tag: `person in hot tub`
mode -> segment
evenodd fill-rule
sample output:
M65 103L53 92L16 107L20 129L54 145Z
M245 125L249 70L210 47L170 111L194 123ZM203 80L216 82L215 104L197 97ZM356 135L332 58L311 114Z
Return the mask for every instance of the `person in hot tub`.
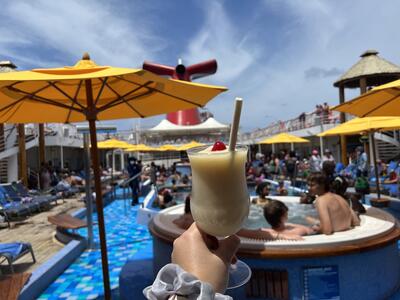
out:
M185 230L189 228L192 224L194 221L191 213L191 209L190 205L191 197L190 195L187 195L185 199L184 214L173 220L173 223L179 227L180 228Z
M267 204L271 201L271 199L266 197L269 195L269 183L265 182L261 182L261 183L257 185L256 189L256 193L258 196L258 198L252 200L252 203L261 206L263 206Z
M308 235L316 233L312 228L303 225L290 223L286 223L288 219L288 207L282 202L278 200L272 200L264 206L264 216L266 220L271 226L271 228L261 228L256 230L246 229L241 229L237 234L237 235L245 237L257 239L276 240L282 239L287 240L301 240L303 235Z
M355 226L360 225L360 221L345 199L339 195L330 192L330 187L326 177L321 173L314 173L309 178L309 193L316 196L315 205L318 213L319 219L314 225L314 229L321 233L329 235L335 232L348 230Z

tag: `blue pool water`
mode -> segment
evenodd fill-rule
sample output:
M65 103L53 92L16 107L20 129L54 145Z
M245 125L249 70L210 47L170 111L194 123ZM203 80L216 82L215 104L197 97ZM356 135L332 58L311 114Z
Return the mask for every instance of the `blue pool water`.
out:
M146 226L136 224L136 218L138 206L132 207L129 205L129 201L117 200L107 206L104 210L106 229L111 289L118 288L119 275L122 268L128 259L135 259L135 257L142 257L146 253L148 257L152 257L152 238ZM87 299L95 299L104 294L103 287L100 250L98 245L95 250L85 252L49 286L39 298L51 300L60 299L74 300ZM98 232L98 227L94 226L94 238L97 245L99 241ZM79 234L83 236L87 235L87 229L80 229ZM97 222L97 214L94 214L94 222Z

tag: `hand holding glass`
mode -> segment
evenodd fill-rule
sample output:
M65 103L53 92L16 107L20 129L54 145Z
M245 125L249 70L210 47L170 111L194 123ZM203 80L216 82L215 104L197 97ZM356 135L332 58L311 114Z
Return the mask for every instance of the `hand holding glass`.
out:
M212 147L203 146L189 150L188 153L192 169L192 190L191 209L193 218L200 229L208 234L218 237L224 237L232 235L238 232L242 226L248 215L249 209L249 197L247 189L245 174L245 164L247 156L247 147L243 146L237 146L235 151L224 150L220 151L211 151ZM247 282L251 274L247 266L247 275L243 276L243 280L235 280L235 287L242 285ZM239 261L235 268L231 268L230 272L242 272L245 264ZM232 281L234 274L230 273L230 281Z

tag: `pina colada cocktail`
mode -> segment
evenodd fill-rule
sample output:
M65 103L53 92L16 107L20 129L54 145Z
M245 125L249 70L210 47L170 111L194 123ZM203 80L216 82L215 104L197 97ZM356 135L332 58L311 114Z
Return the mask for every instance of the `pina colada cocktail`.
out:
M247 147L243 146L237 146L235 151L228 151L222 143L218 142L219 146L206 146L194 148L188 151L190 161L192 170L192 190L191 211L194 219L197 224L202 230L211 235L219 237L224 237L234 234L239 231L248 215L249 209L249 197L247 189L245 174L245 164L247 156Z

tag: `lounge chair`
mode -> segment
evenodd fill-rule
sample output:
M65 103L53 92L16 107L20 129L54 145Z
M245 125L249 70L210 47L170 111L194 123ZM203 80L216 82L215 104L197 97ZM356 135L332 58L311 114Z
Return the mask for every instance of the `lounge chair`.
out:
M1 207L0 208L0 223L7 223L9 229L10 227L11 229L10 220L10 219L6 211Z
M42 199L39 197L34 197L27 195L23 195L19 194L15 187L10 184L2 184L1 183L0 188L5 193L8 198L14 202L19 203L24 206L28 207L28 210L29 208L31 214L35 212L39 212L48 209L50 205L51 200L47 199Z
M28 207L17 202L8 201L7 197L3 194L1 188L0 191L0 207L3 212L7 215L8 220L13 219L19 219L27 217L31 213Z
M57 201L59 198L58 196L49 194L41 194L33 193L35 194L30 193L28 189L21 183L23 182L15 182L11 184L13 185L12 186L19 196L24 197L32 197L34 201L38 202L42 204L43 203L49 204L53 201L56 206L58 204Z
M7 261L9 265L11 273L14 273L13 263L20 258L25 255L29 253L31 254L33 261L34 264L36 261L32 247L30 243L14 242L16 243L0 243L0 263Z
M57 193L61 193L62 199L74 197L76 194L80 193L80 189L77 187L65 184L64 185L61 181L55 186L55 190Z
M37 203L32 202L34 201L28 201L22 197L21 197L15 193L14 189L12 188L10 184L1 184L0 186L0 190L3 194L5 197L7 201L11 202L16 203L29 209L31 215L32 214L39 211L40 211L40 205Z

